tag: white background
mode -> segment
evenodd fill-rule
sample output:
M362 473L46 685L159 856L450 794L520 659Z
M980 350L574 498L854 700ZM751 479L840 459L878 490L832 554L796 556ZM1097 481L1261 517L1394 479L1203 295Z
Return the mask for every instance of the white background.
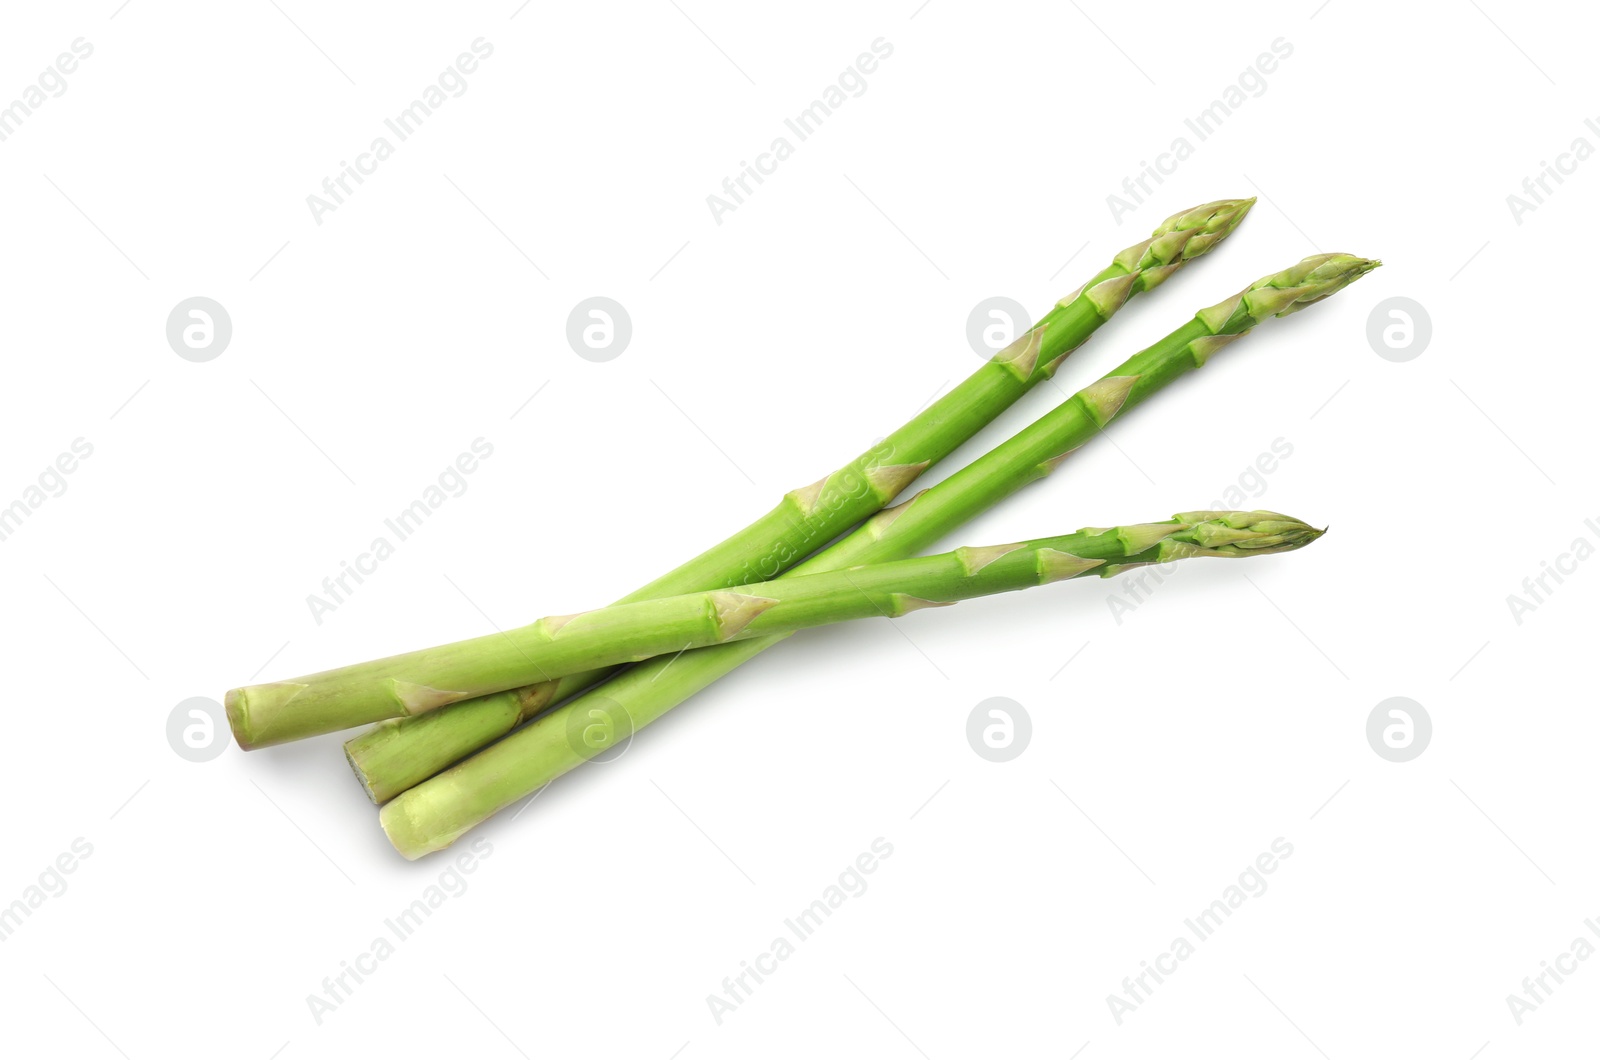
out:
M1505 599L1600 517L1587 454L1597 373L1588 316L1597 161L1584 163L1518 224L1505 197L1592 128L1594 21L1574 6L1304 2L1212 10L1189 4L728 3L349 5L105 2L11 10L0 38L0 101L14 98L80 36L94 54L0 146L6 386L0 504L14 501L79 436L95 451L0 549L6 651L4 905L82 836L94 851L0 948L8 1052L87 1056L612 1055L1145 1056L1222 1050L1293 1057L1569 1055L1591 1043L1600 961L1589 960L1518 1026L1505 1001L1600 918L1594 827L1592 643L1600 564L1584 564L1517 625ZM449 901L319 1025L306 1001L450 867L449 854L407 864L389 846L342 760L339 737L192 764L168 747L166 719L180 700L454 638L609 601L675 565L866 447L979 363L964 334L974 304L1004 294L1038 314L1173 211L1211 198L1262 197L1235 239L1114 320L1057 377L1072 390L1244 283L1322 249L1384 258L1388 266L1315 310L1269 325L1124 419L1062 469L946 542L980 544L1153 518L1213 503L1280 437L1294 448L1248 502L1332 526L1325 540L1295 555L1185 569L1118 624L1099 580L795 637L645 731L619 761L582 770L477 832L493 850ZM480 436L495 452L420 532L319 626L305 600ZM454 97L319 226L305 201L480 36L495 50ZM1119 1026L1106 1002L1279 836L1295 850L1254 897ZM719 1026L706 1003L880 835L895 851L852 899ZM894 54L721 225L705 201L880 36ZM633 342L608 364L579 359L564 339L571 307L597 293L628 307ZM221 357L191 364L166 344L167 313L195 294L222 302L235 330ZM991 695L1025 705L1033 740L1010 764L984 762L966 743L967 714ZM1435 730L1420 758L1395 765L1367 745L1367 715L1391 695L1421 702ZM1368 314L1394 295L1419 301L1434 327L1422 356L1395 364L1368 346ZM1281 36L1294 52L1204 143L1185 127ZM1181 135L1195 151L1120 223L1106 199ZM925 480L933 482L1061 400L1045 385Z

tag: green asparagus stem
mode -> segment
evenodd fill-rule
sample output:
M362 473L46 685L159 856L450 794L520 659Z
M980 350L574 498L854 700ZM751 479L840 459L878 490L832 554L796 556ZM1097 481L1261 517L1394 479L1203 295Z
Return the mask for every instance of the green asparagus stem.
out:
M547 617L525 627L346 668L322 676L319 683L337 697L339 689L371 681L374 673L411 688L444 685L486 694L529 683L534 675L545 680L712 645L867 617L898 617L915 610L1049 583L1102 565L1106 560L1079 551L1088 532L1075 535L912 558L730 588L621 604L573 615ZM1129 547L1153 536L1160 543L1163 560L1181 557L1188 546L1216 556L1298 548L1319 533L1289 519L1266 522L1258 516L1248 530L1229 530L1207 512L1184 521L1132 526L1115 531Z
M1252 199L1212 202L1167 218L1147 240L1126 249L1078 291L1064 299L1010 347L867 454L813 486L789 494L772 513L717 547L623 599L629 602L768 579L889 502L918 471L946 456L1033 386L1052 375L1064 357L1084 341L1130 296L1156 287L1184 263L1209 251L1234 230L1256 201ZM601 681L610 671L598 670L387 721L346 742L347 758L369 794L379 804L501 736L537 712Z
M1204 365L1215 352L1269 317L1287 315L1324 299L1378 266L1378 262L1342 254L1312 256L1197 314L1194 319L1130 359L1009 440L938 485L872 518L852 535L788 573L792 577L910 555L1027 484L1054 471L1071 452L1105 428L1114 417L1142 401L1181 374ZM398 851L411 860L449 845L469 829L650 722L784 637L774 635L687 652L677 659L650 661L542 716L474 756L397 796L381 809L380 822ZM603 730L616 735L599 745L572 737L572 733ZM584 719L596 719L605 725L585 726Z

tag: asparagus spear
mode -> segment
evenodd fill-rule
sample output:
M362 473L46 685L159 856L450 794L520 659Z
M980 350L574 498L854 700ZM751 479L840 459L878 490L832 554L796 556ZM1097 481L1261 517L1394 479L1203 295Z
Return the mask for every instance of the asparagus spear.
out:
M1378 266L1378 262L1342 254L1315 255L1207 309L967 467L901 505L880 512L849 537L792 570L786 578L910 555L1027 484L1050 473L1072 452L1118 416L1185 372L1204 365L1215 352L1271 316L1286 316L1327 297ZM600 715L625 737L783 638L776 635L686 652L680 659L650 661L540 717L504 739L391 800L380 812L380 822L397 850L411 860L447 846L471 828L604 749L571 740L573 722Z
M1052 582L1106 562L1080 550L1091 531L1072 535L860 566L774 581L616 605L578 614L546 617L524 627L314 675L318 690L333 702L361 699L362 690L373 684L413 689L447 687L466 697L666 654L765 635L784 634L813 626L876 616L899 617L911 611ZM1118 528L1126 551L1143 554L1136 544L1153 538L1163 559L1183 557L1189 547L1224 556L1299 547L1317 533L1294 521L1255 519L1245 531L1206 512L1168 522ZM276 728L270 735L278 739L319 734L315 716L303 716L306 726L290 733Z
M1207 252L1232 232L1256 200L1215 201L1174 215L1158 226L1151 238L1120 252L1109 266L1053 308L1025 334L946 395L868 452L811 486L787 494L776 508L737 534L622 600L628 602L770 579L888 503L917 475L960 445L1033 386L1052 375L1061 362L1134 294L1155 288L1184 263ZM436 710L444 701L425 690L399 689L382 711L368 704L355 708L337 728L379 718L397 719L347 743L347 756L375 801L382 801L504 733L543 708L605 678L607 671L596 671L482 698L458 709ZM303 679L230 691L227 700L229 721L242 748L262 747L302 730L296 717L323 714L325 705ZM404 722L419 721L413 737Z

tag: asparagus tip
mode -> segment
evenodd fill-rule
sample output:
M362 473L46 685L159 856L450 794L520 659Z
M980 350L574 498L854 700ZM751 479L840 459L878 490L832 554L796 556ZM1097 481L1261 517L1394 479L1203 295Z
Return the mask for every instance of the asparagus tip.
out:
M1259 510L1255 511L1202 511L1181 513L1175 517L1182 528L1171 536L1173 540L1196 546L1209 554L1223 556L1259 555L1296 550L1314 542L1326 533L1326 528L1318 529L1298 519L1275 512Z
M1297 281L1300 287L1299 293L1287 307L1277 312L1277 316L1286 316L1299 311L1328 297L1381 266L1381 260L1363 258L1343 253L1331 253L1309 257L1289 273L1301 273Z
M1196 318L1213 334L1244 334L1269 317L1290 315L1326 299L1380 266L1381 262L1344 253L1320 253L1307 257L1287 269L1261 278L1242 291L1198 313Z
M1255 204L1255 198L1217 200L1186 209L1167 218L1155 228L1150 238L1119 253L1112 261L1132 276L1129 292L1151 290L1158 286L1186 262L1207 253L1234 231ZM1117 300L1111 311L1122 303ZM1102 316L1110 315L1102 309Z
M1178 231L1192 229L1211 233L1228 233L1235 229L1258 201L1254 196L1249 198L1216 200L1185 209L1167 218L1152 233L1156 237Z

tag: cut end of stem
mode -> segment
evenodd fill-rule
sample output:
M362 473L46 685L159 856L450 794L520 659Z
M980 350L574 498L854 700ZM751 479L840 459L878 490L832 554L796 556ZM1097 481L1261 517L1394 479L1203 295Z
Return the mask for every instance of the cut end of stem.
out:
M382 806L379 812L380 824L391 843L402 856L413 861L451 845L460 834L444 837L437 836L409 812L411 800L403 794Z
M236 688L228 691L225 696L224 704L227 720L236 742L241 749L246 751L256 749L255 743L250 731L248 703L248 688Z
M307 687L293 681L238 687L228 691L224 698L225 713L236 741L243 750L252 750L282 741L271 732L273 719Z
M226 716L236 741L242 750L252 750L308 735L298 731L284 732L279 720L289 706L308 686L299 682L286 681L235 688L226 693L224 703Z
M362 767L355 754L353 747L354 741L349 741L344 744L343 748L347 763L368 799L376 806L381 806L382 802L367 773Z

